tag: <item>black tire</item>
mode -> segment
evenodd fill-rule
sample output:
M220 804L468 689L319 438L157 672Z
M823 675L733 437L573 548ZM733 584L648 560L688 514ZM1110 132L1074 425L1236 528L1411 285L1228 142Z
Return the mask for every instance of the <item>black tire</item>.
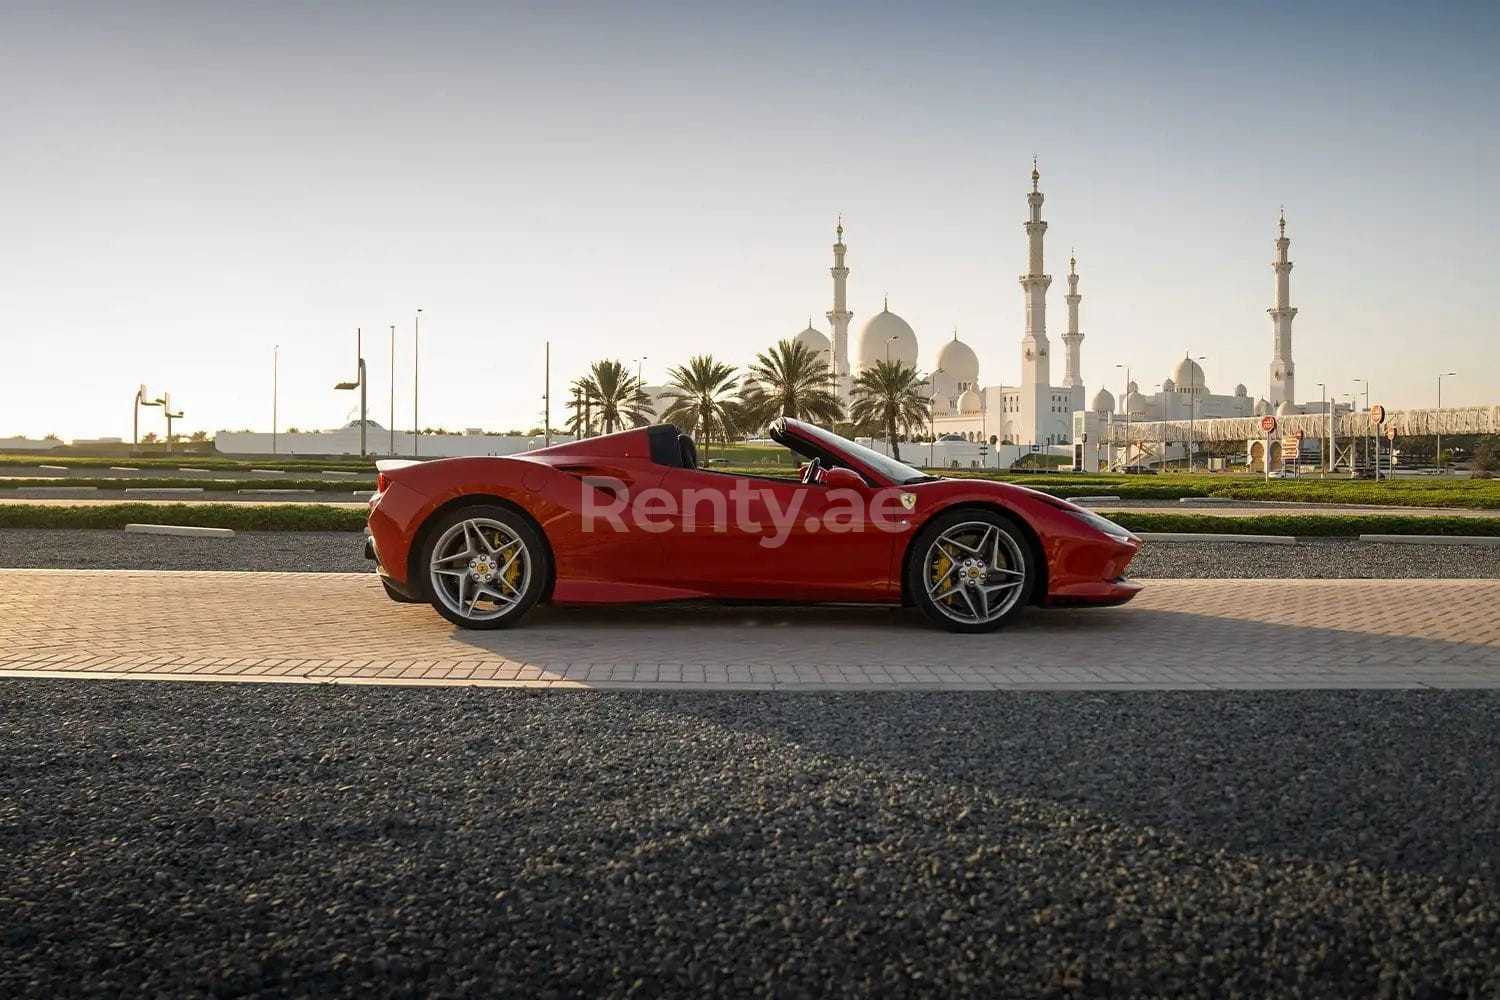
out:
M506 507L487 504L476 504L456 508L441 515L426 530L411 572L420 575L422 592L428 595L430 604L446 619L462 628L484 630L508 628L518 622L539 600L552 573L552 557L543 535L530 519ZM437 546L449 538L445 548L451 549L458 538L449 535L464 522L489 521L491 526L499 526L524 548L527 563L524 576L515 581L520 594L507 609L487 617L473 616L463 613L454 606L456 584L452 576L441 576L433 572L432 559ZM506 541L503 533L496 532L491 542ZM503 590L503 586L496 579L495 586Z
M913 541L904 584L908 596L930 621L950 631L964 633L985 633L1004 627L1031 603L1040 570L1028 536L1013 518L994 510L969 508L941 514L927 524ZM939 603L927 588L929 574L935 574L943 563L931 561L937 540L957 528L967 539L989 529L999 533L997 543L1002 565L990 566L995 562L992 551L975 570L984 586L969 590L966 598L959 572L948 582L934 585L944 588L958 584L961 588ZM970 557L949 541L939 550L945 559L948 552ZM982 600L984 611L997 610L992 618L975 612L975 602ZM988 595L992 588L997 591L995 602ZM958 569L963 565L953 559L951 565ZM976 620L964 620L971 613Z
M397 589L390 583L382 577L381 582L383 587L388 598L394 602L404 604L424 604L429 602L423 599L409 596Z

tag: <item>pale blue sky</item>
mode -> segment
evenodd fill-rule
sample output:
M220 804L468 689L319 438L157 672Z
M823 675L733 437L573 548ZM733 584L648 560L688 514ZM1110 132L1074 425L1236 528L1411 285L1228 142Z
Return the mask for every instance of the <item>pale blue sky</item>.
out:
M555 394L593 358L645 356L648 381L700 350L740 363L827 310L834 213L845 213L855 336L885 295L918 332L925 367L955 325L978 352L985 384L1018 380L1026 179L1036 152L1048 201L1049 334L1063 331L1067 249L1076 244L1082 278L1085 382L1120 390L1122 363L1149 392L1187 348L1202 356L1211 389L1267 392L1275 212L1284 201L1292 244L1298 395L1316 399L1319 380L1351 393L1362 376L1386 406L1432 405L1436 372L1459 370L1444 386L1444 403L1500 403L1500 8L1493 4L864 4L750 4L5 3L0 34L0 374L0 434L127 435L135 384L172 392L188 430L270 426L271 345L281 344L281 426L335 426L355 401L330 386L353 375L353 329L367 330L373 417L388 419L388 324L399 324L397 425L410 424L410 317L423 306L423 424L500 429L539 422L543 340L552 339Z

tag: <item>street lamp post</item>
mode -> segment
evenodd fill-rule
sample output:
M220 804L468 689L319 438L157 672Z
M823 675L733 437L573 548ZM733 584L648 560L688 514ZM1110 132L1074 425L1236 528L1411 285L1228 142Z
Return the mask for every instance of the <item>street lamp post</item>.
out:
M1186 449L1187 453L1187 468L1190 473L1194 470L1195 448L1195 430L1194 426L1196 406L1196 376L1200 368L1194 363L1189 369L1189 431ZM1190 361L1199 361L1206 360L1206 356L1192 357L1189 350L1186 355Z
M1326 384L1319 382L1318 384L1322 401L1321 405L1324 412L1325 420L1324 434L1320 438L1320 464L1324 466L1325 472L1331 472L1331 462L1328 453L1322 453L1326 446L1331 454L1331 437L1332 433L1331 422L1328 412L1328 406L1326 396Z
M930 431L929 454L929 469L933 467L935 446L935 408L934 404L936 391L936 375L942 373L943 369L939 367L934 369L930 374L928 379L930 387L929 402L929 427Z
M159 405L163 406L166 423L166 443L168 455L172 452L172 423L183 416L183 412L172 413L169 393L164 393L161 397L151 405Z
M1437 411L1435 415L1436 445L1435 466L1440 475L1444 470L1446 465L1442 462L1441 440L1441 414L1442 410L1441 395L1442 379L1446 377L1456 377L1456 372L1448 372L1437 375Z
M389 447L391 456L395 456L396 452L395 437L395 373L396 351L396 332L395 324L390 324L390 399L389 403L390 439Z
M899 335L893 335L887 339L885 345L886 361L888 365L890 361L890 344L899 339Z
M362 330L357 329L357 380L353 381L341 382L335 385L336 390L349 390L358 389L360 393L360 454L362 458L367 455L366 442L367 421L366 394L366 366L362 354Z
M279 345L273 345L273 431L272 436L273 456L277 454L278 436L279 374Z
M1353 381L1357 383L1363 383L1364 387L1363 391L1364 399L1364 411L1368 413L1369 407L1369 384L1368 380L1360 378L1354 378ZM1370 454L1370 448L1368 440L1364 449L1364 460L1368 462ZM1357 403L1361 391L1357 389L1354 395ZM1378 467L1375 473L1378 480Z
M1130 420L1129 403L1130 369L1128 365L1122 364L1115 364L1116 369L1124 369L1126 376L1125 390L1121 398L1124 405L1125 418L1124 433L1124 460L1122 466L1122 471L1127 471L1129 464L1129 442Z
M413 412L413 458L417 457L419 449L420 424L418 414L419 392L419 358L420 336L420 319L423 309L417 308L414 321Z
M139 418L139 407L144 406L154 406L163 405L161 400L149 400L145 398L147 394L146 386L142 383L139 387L134 400L133 415L133 442L132 453L138 449L139 443L139 434L138 430Z

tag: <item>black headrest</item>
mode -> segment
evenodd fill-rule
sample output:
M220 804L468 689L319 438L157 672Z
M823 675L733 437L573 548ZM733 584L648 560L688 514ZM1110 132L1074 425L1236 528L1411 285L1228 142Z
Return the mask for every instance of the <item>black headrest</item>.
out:
M678 448L681 466L686 469L697 469L696 448L692 439L685 434L678 434Z

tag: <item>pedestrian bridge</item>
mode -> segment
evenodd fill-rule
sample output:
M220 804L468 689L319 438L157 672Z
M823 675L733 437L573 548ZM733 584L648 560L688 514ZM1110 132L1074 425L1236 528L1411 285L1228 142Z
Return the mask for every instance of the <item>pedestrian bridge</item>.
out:
M1105 428L1105 441L1114 444L1134 443L1147 444L1163 441L1226 442L1244 442L1265 438L1260 416L1187 420L1133 420L1128 425L1120 418ZM1397 438L1442 435L1500 434L1500 406L1484 406L1398 410L1388 411L1382 429L1395 428ZM1280 436L1302 430L1308 439L1327 438L1331 423L1335 441L1371 436L1373 428L1370 411L1344 411L1332 418L1321 413L1278 416L1275 435Z

